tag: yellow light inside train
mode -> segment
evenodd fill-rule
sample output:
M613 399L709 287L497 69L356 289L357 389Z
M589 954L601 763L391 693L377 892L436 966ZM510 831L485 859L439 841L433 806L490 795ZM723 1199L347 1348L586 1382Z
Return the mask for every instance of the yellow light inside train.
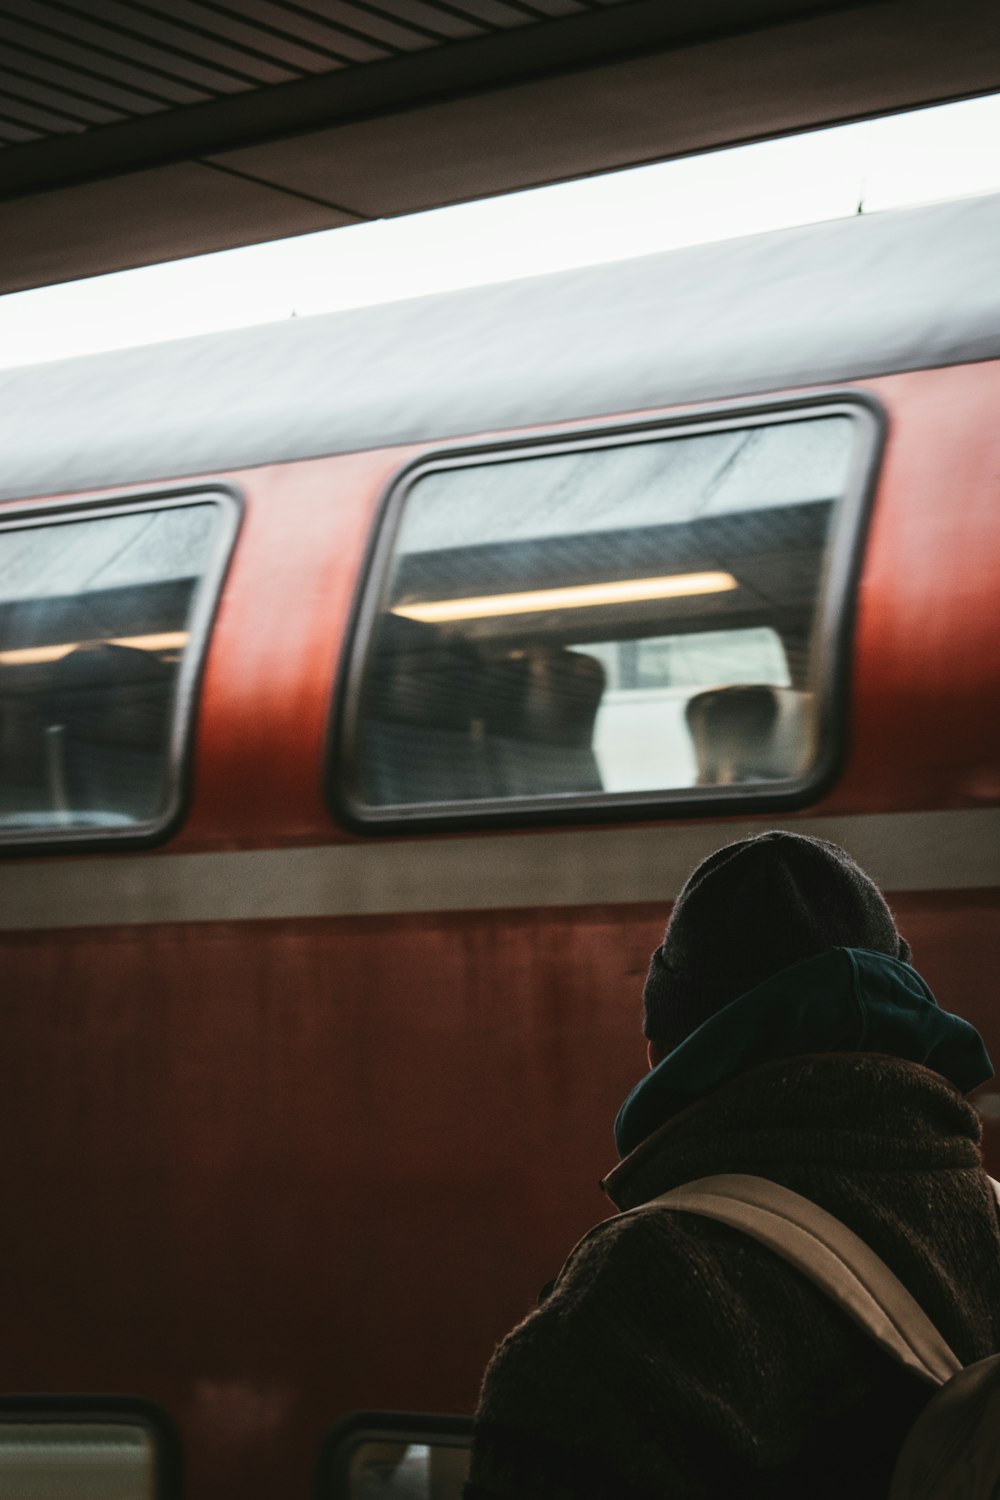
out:
M164 633L111 639L103 642L72 642L0 651L0 665L17 665L40 664L57 661L82 646L98 644L108 644L152 651L181 649L187 645L189 638L188 632L168 632Z
M599 583L524 592L395 605L391 612L399 616L427 623L436 623L561 609L593 607L730 591L738 587L737 580L728 572L714 571Z

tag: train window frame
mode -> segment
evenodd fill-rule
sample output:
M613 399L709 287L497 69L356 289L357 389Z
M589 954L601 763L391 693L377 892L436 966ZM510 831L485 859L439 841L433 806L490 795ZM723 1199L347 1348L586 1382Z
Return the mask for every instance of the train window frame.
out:
M243 520L245 503L238 487L225 481L214 481L120 491L65 500L10 502L0 507L0 533L78 521L211 504L217 508L221 517L199 581L189 624L189 639L177 673L164 776L162 812L154 819L127 826L97 829L92 826L0 830L0 858L53 854L100 852L114 847L151 848L170 839L183 823L190 799L194 748L194 728L208 648Z
M353 1455L366 1442L424 1443L429 1445L471 1448L475 1420L471 1415L437 1414L389 1410L368 1410L349 1413L336 1424L323 1442L315 1475L315 1500L350 1500L350 1466ZM442 1443L434 1444L432 1439L442 1439Z
M549 826L652 819L674 820L801 809L818 801L836 780L846 752L851 655L859 577L887 429L885 409L868 390L847 387L818 390L805 395L716 404L697 413L624 420L436 448L420 455L394 474L383 492L349 622L331 717L326 760L326 789L330 809L344 828L362 835L460 831L479 828ZM857 427L847 483L838 504L815 613L818 748L815 763L803 777L779 781L622 792L577 792L449 802L371 805L358 796L357 747L363 678L408 496L418 481L438 471L641 443L828 417L848 417Z
M46 1393L17 1393L0 1396L0 1431L3 1423L23 1425L93 1425L134 1426L142 1429L152 1437L156 1457L154 1471L154 1500L181 1500L183 1489L183 1449L178 1429L163 1407L144 1397L120 1394Z

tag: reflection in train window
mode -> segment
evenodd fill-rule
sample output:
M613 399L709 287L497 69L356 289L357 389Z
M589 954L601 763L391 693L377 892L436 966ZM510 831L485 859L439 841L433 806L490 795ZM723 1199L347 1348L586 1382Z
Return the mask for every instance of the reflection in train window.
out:
M470 1464L468 1447L429 1442L393 1442L370 1440L356 1447L350 1458L348 1500L460 1500Z
M125 509L59 512L43 518L24 514L0 528L0 841L110 837L154 829L172 814L176 799L182 711L234 524L231 506L203 496Z
M5 1500L178 1500L181 1488L181 1449L175 1428L161 1409L139 1398L71 1395L0 1396L0 1495Z
M697 701L717 683L724 682L728 689L753 684L777 688L791 688L788 663L779 634L768 626L605 643L587 643L576 648L597 658L604 666L606 686L597 715L594 732L594 748L605 790L612 792L640 790L660 784L679 787L708 783L724 784L734 779L732 764L725 765L720 745L716 761L709 761L711 738L698 740L690 716L698 711ZM770 739L777 777L802 754L799 743L782 744L776 735ZM760 763L744 773L747 780L763 780ZM790 700L791 694L774 694L775 700ZM799 726L788 726L794 736Z
M321 1500L460 1500L468 1473L473 1423L469 1417L386 1412L352 1413L331 1434L321 1455L317 1478L317 1493Z
M155 1500L157 1493L156 1455L152 1434L137 1425L103 1423L0 1421L0 1494L7 1500Z
M364 820L424 809L502 808L536 799L550 807L623 799L635 804L807 788L830 751L827 723L836 640L841 624L877 423L867 407L844 404L746 417L727 426L605 435L581 445L437 459L414 471L389 505L374 603L362 627L367 649L350 687L352 809Z

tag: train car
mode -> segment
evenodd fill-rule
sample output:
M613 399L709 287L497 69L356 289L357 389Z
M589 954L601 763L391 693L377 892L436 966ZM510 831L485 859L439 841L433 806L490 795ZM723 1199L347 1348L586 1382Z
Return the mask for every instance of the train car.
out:
M611 1120L644 1066L639 997L648 958L688 870L711 849L762 826L792 827L841 841L880 882L938 1000L970 1018L1000 1054L1000 648L1000 198L982 198L839 221L500 285L23 369L4 375L0 535L0 907L3 1023L0 1493L19 1500L52 1471L64 1496L185 1494L196 1500L454 1494L483 1362L581 1233L609 1211L595 1184L614 1163ZM999 1093L979 1096L994 1171Z

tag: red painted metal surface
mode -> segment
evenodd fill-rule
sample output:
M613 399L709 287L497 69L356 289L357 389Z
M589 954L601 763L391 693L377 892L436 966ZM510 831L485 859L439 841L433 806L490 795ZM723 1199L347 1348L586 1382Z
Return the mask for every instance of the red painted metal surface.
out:
M470 1410L491 1343L524 1311L576 1237L606 1210L595 1182L613 1163L613 1112L643 1067L638 1000L647 957L667 916L662 906L584 908L79 929L3 936L4 1067L0 1181L10 1212L3 1288L0 1381L20 1389L136 1392L162 1404L182 1430L191 1500L307 1496L324 1432L352 1408ZM849 754L838 782L811 815L979 807L1000 804L996 605L1000 543L1000 364L983 364L868 382L888 412L889 438L859 594ZM210 649L200 710L193 802L171 851L273 847L343 840L322 801L322 763L331 696L353 594L379 496L409 452L392 451L301 463L232 476L246 496L246 517ZM1000 891L932 891L893 897L900 924L939 1000L977 1022L1000 1054L993 990L1000 967Z
M855 658L851 753L841 782L831 795L829 806L860 811L913 807L976 807L1000 802L1000 706L996 617L1000 562L1000 434L994 416L1000 396L1000 365L996 362L888 377L867 386L882 402L889 418L889 435L861 583Z
M469 1410L492 1342L524 1312L577 1237L609 1209L595 1184L615 1160L610 1128L617 1106L644 1066L638 1004L646 958L661 933L662 908L601 908L81 931L9 938L3 966L9 995L4 1050L17 1061L5 1084L2 1180L13 1214L6 1255L3 1369L27 1388L138 1391L164 1405L182 1428L191 1497L305 1495L324 1432L351 1408ZM993 978L1000 969L1000 894L896 897L897 917L938 996L997 1036Z
M994 418L1000 399L1000 361L889 377L863 383L887 411L889 433L860 587L852 678L853 707L848 758L834 787L809 815L995 805L1000 801L1000 714L994 622L1000 535L1000 434ZM419 450L399 449L293 464L232 475L246 497L246 517L211 648L203 696L194 802L172 849L277 846L342 838L321 797L321 766L333 685L360 566L380 496L394 474Z
M195 794L188 819L175 843L176 848L271 846L330 838L332 828L322 795L323 753L334 685L347 621L380 494L413 450L396 450L284 465L231 476L245 498L245 517L208 658L202 701Z

